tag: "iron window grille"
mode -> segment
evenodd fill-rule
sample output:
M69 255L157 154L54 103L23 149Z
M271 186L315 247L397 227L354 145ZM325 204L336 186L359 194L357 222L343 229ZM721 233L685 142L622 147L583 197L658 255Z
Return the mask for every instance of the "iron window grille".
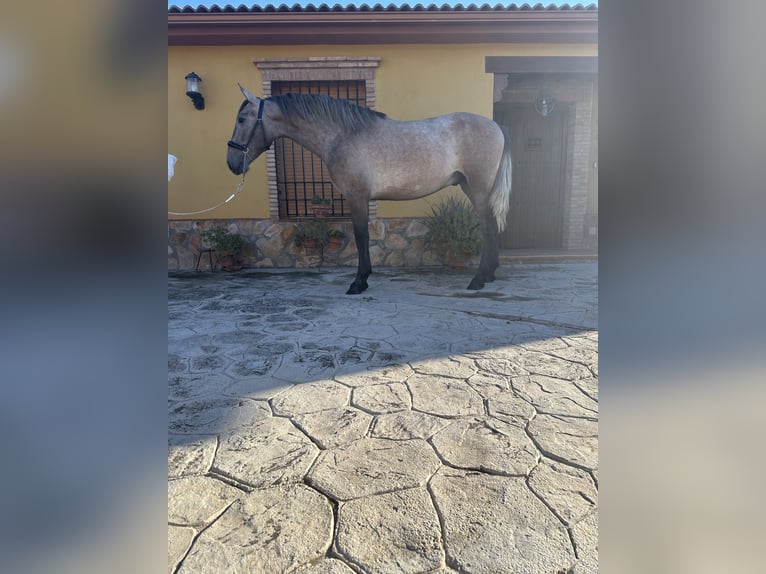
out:
M278 202L280 219L299 219L313 217L312 200L314 196L330 199L329 218L349 218L350 214L344 198L334 187L330 180L328 170L321 158L289 138L279 138L275 143L275 152ZM360 106L366 106L366 89L364 80L346 80L342 81L272 81L272 95L291 93L323 94L331 97L344 99Z

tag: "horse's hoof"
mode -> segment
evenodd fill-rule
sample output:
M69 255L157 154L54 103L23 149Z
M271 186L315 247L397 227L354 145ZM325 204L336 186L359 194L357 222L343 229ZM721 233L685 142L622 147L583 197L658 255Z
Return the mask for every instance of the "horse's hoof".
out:
M360 294L365 291L368 287L367 283L359 284L355 282L351 284L346 294Z
M467 289L470 290L479 290L483 288L485 284L484 281L474 278L468 286Z

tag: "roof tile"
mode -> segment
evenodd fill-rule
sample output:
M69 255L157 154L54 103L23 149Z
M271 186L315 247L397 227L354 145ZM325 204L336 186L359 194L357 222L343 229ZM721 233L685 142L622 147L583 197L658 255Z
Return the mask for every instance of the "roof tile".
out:
M198 5L196 8L188 4L182 6L173 5L168 8L168 13L176 14L181 13L199 13L197 14L243 12L256 13L265 12L294 13L309 12L435 12L494 11L543 11L598 10L598 3L555 4L551 3L547 4L539 3L532 5L528 3L519 4L513 3L507 4L499 3L492 5L485 3L479 5L474 3L464 4L460 3L452 4L444 3L440 5L432 3L426 5L421 3L409 4L405 3L398 6L392 3L385 5L377 3L371 6L366 3L348 3L344 4L336 3L331 6L325 3L317 4L310 3L303 6L297 2L291 5L283 3L278 5L268 4L264 6L239 4L236 8L230 4L221 5L215 4L210 6Z

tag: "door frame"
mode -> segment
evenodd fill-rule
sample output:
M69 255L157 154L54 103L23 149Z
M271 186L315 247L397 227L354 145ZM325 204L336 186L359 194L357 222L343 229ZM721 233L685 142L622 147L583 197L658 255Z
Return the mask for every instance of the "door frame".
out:
M554 231L556 236L554 241L555 245L534 245L530 247L509 247L513 248L534 249L540 248L549 249L563 248L564 244L564 235L566 212L569 199L570 188L568 175L572 157L571 148L572 116L574 109L571 103L563 102L557 102L556 106L560 112L563 108L565 116L559 120L562 124L561 143L562 149L559 167L560 171L557 195L557 209L558 213ZM506 102L495 102L493 113L495 120L499 122L499 115L506 117L512 114L523 114L533 112L532 103ZM512 151L514 178L510 201L514 202L514 189L519 185L517 180L519 172L517 155ZM509 210L508 218L508 226L501 236L501 243L507 237L511 223L510 218L513 211ZM509 130L512 142L518 141L509 123L502 123L502 125ZM523 118L518 119L523 122Z
M589 237L588 194L597 169L592 142L597 128L594 124L595 114L594 108L597 86L597 57L549 57L545 56L499 57L487 56L485 64L485 72L494 74L494 103L519 104L533 104L543 87L554 95L558 105L569 105L569 118L566 137L566 166L564 192L562 248L567 249L579 249L588 245Z

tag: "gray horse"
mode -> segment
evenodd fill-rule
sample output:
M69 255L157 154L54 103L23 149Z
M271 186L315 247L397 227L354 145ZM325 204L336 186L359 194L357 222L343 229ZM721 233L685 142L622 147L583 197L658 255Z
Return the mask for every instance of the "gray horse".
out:
M467 288L475 291L494 279L498 264L498 234L505 226L511 188L511 171L510 140L507 132L492 120L471 113L456 113L415 121L395 121L381 113L354 105L344 100L319 95L287 94L261 99L239 86L246 98L239 110L232 138L228 143L227 163L233 173L239 175L279 137L291 138L320 157L325 163L334 186L343 194L349 205L359 258L357 275L346 294L360 294L368 287L367 280L372 270L369 251L369 200L406 200L424 197L451 185L459 185L472 202L482 224L483 244L479 268Z

